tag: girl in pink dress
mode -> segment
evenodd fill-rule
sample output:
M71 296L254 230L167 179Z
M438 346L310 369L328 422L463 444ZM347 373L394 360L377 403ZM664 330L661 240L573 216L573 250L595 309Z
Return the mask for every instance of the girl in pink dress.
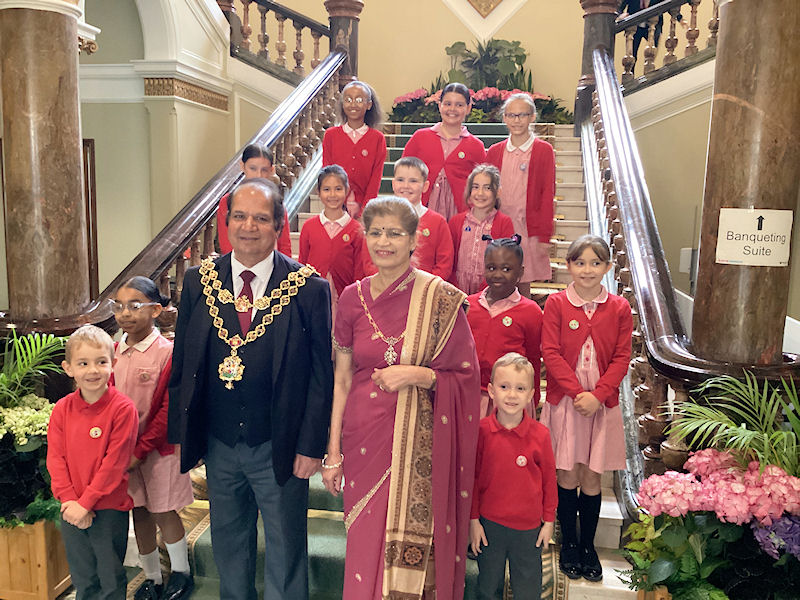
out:
M503 120L509 131L509 138L492 146L487 153L487 162L493 164L500 170L503 195L502 211L512 219L516 232L522 236L522 246L525 254L524 275L519 288L525 297L530 297L530 282L550 280L552 276L550 261L550 241L553 231L553 208L555 189L555 155L551 145L533 135L529 128L536 121L536 109L532 98L527 92L510 95L503 105Z
M477 293L487 285L484 276L484 254L490 240L500 238L509 238L514 235L513 223L509 217L498 211L500 200L498 194L500 186L500 173L494 166L487 164L480 164L470 173L465 186L465 201L469 209L454 216L449 223L454 245L454 266L451 281L467 294Z
M378 195L387 149L384 135L377 127L383 116L375 91L366 83L359 81L352 81L345 86L340 97L338 109L342 124L338 126L327 129L323 138L323 166L337 164L343 167L349 178L350 189L346 204L350 215L354 218L359 218L365 204Z
M118 324L124 333L115 350L114 385L134 402L139 415L139 433L130 464L129 493L134 502L133 521L139 554L146 580L134 595L136 600L180 599L189 595L193 586L184 528L177 511L194 502L189 474L181 474L179 456L174 446L167 443L168 383L171 371L172 342L164 338L154 327L154 321L168 303L160 294L154 282L146 277L137 276L129 280L117 290L112 309ZM157 526L160 530L170 558L172 573L164 590L156 537Z
M601 474L606 470L626 469L626 458L622 418L619 403L619 385L627 373L631 352L632 318L629 303L623 298L610 294L602 284L602 279L611 267L609 246L602 238L585 234L573 242L568 249L567 266L573 281L566 290L550 296L545 305L542 330L542 352L547 372L547 401L542 410L541 422L550 429L557 469L559 502L558 514L562 535L560 568L571 579L583 577L590 581L601 581L603 572L593 544L601 507ZM580 515L580 542L577 537L575 522Z

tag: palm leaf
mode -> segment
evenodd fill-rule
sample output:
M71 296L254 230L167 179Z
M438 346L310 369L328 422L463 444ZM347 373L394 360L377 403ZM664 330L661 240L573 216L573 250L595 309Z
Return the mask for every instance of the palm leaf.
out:
M60 372L61 369L56 360L64 345L64 339L50 334L30 333L20 337L12 330L12 336L6 340L6 346L3 355L3 366L0 375L0 405L7 406L13 405L23 396L34 391L35 387L44 375L49 372Z

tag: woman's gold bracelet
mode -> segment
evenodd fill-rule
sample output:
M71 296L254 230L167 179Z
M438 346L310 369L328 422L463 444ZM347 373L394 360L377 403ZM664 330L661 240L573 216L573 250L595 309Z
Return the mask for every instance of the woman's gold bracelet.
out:
M323 469L333 469L341 467L343 465L344 455L340 452L340 460L338 463L331 465L325 464L328 457L327 452L323 457L322 462L321 460L321 465Z

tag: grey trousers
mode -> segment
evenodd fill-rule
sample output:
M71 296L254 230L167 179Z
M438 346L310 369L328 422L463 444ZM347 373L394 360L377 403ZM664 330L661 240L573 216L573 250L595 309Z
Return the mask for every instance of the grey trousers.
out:
M494 600L498 589L504 580L506 559L509 563L510 579L514 600L541 600L542 574L541 547L537 547L536 543L540 528L529 530L514 530L481 517L480 520L486 535L488 546L483 546L478 557L479 574L478 579L478 600Z
M127 546L129 521L128 512L108 509L97 511L92 524L89 528L82 530L62 520L60 527L73 584L77 590L76 600L125 600L127 579L123 563Z

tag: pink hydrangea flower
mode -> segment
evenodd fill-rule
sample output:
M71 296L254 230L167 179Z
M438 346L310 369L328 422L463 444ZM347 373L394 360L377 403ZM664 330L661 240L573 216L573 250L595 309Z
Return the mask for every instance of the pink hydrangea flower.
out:
M694 501L700 486L699 482L690 473L680 473L669 471L662 476L655 475L648 477L642 484L639 491L638 500L641 506L654 516L664 513L674 517L684 516L691 510L699 510Z
M424 88L421 88L397 97L394 99L393 103L395 106L399 104L416 100L424 97L429 93Z

